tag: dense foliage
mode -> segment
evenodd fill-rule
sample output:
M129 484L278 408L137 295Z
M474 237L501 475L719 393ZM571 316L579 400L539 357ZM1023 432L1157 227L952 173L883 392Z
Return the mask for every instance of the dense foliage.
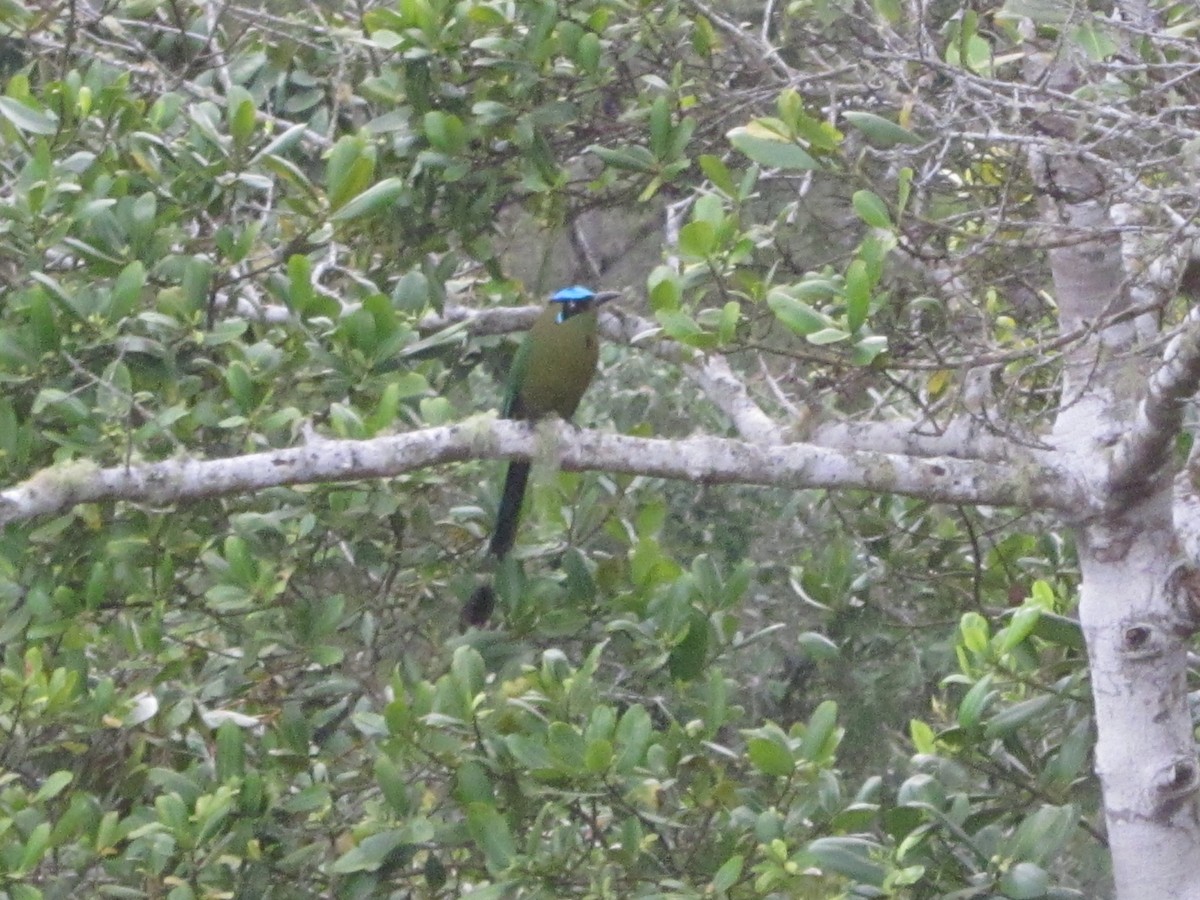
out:
M1104 877L1085 670L1073 608L1073 548L1034 519L897 498L744 489L539 471L516 562L499 572L501 628L459 634L458 608L471 589L497 489L495 464L469 463L381 482L291 487L176 506L87 504L48 520L6 526L0 539L0 897L564 897L1093 897ZM1024 356L1054 324L1041 287L991 215L1031 216L1023 174L999 145L982 155L928 144L899 96L851 83L835 122L818 78L780 78L803 51L757 58L701 3L404 0L359 8L130 3L2 6L4 89L0 102L0 485L14 484L52 466L110 466L179 456L218 457L334 436L364 437L464 419L494 404L512 341L446 323L447 310L531 301L557 281L625 286L660 336L697 350L721 350L761 386L762 403L802 419L778 384L844 412L914 409L936 420L962 354L996 350L1010 405L1029 427L1044 413L1058 375L1047 359ZM642 345L605 347L606 373L578 416L581 424L669 436L725 427L675 367ZM891 2L869 10L800 2L779 13L781 44L852 55L898 23ZM1014 33L947 9L934 66L983 71ZM940 289L963 273L917 269L895 251L918 246L978 267L971 300ZM1069 37L1103 55L1103 32L1090 27Z

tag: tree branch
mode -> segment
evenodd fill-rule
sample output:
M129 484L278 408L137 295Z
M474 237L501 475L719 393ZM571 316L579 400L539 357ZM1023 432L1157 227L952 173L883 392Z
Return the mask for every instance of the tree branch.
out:
M971 459L990 462L1009 462L1031 457L1040 458L1043 452L1030 446L1023 446L1019 440L1007 439L982 428L977 420L969 416L958 416L934 434L931 423L907 419L881 422L834 422L818 425L809 438L814 445L844 451L857 451L866 448L883 452L919 457L946 456L959 459ZM1050 460L1048 456L1043 459L1044 464Z
M306 446L212 460L172 460L102 469L90 463L78 462L52 467L0 493L0 525L64 512L81 503L121 501L162 505L210 497L244 494L279 486L392 477L434 465L479 458L534 459L546 453L545 431L552 428L559 466L568 471L599 470L708 483L735 483L796 488L854 488L904 494L938 502L1055 509L1077 516L1089 504L1084 490L1065 470L1028 457L1019 463L991 464L940 457L919 459L888 453L836 451L807 444L768 446L707 436L676 440L639 438L574 428L561 422L532 428L525 423L479 418L457 424L365 440L318 440Z
M1200 445L1194 445L1188 464L1174 476L1173 518L1175 531L1184 555L1193 566L1200 566L1200 491L1197 487L1197 457Z
M1200 387L1200 307L1192 306L1180 333L1171 340L1163 355L1163 363L1150 378L1146 395L1141 402L1130 430L1125 433L1113 449L1109 473L1110 487L1127 499L1134 495L1143 496L1146 487L1154 481L1170 458L1174 439L1182 427L1184 404Z
M529 328L541 310L537 306L475 308L461 305L447 305L441 315L433 314L424 317L420 323L420 331L425 332L433 332L465 322L470 333L481 336L504 334Z
M728 19L700 0L688 0L688 5L705 16L708 20L725 33L745 54L748 61L754 61L764 73L769 66L776 78L789 82L793 80L796 74L782 58L777 50L766 40L758 40L735 22Z

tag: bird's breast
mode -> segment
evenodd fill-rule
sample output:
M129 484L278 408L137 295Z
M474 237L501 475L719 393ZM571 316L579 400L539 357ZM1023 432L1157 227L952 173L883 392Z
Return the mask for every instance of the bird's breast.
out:
M594 375L598 358L598 345L594 318L581 314L561 323L535 325L525 379L520 391L522 406L531 418L540 418L553 412L567 419L573 414Z

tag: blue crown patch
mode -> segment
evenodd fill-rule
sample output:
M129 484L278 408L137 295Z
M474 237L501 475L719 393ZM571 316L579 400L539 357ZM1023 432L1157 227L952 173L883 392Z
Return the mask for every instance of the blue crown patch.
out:
M585 286L579 285L574 285L559 290L550 297L551 302L564 303L571 303L589 300L595 296L595 292Z

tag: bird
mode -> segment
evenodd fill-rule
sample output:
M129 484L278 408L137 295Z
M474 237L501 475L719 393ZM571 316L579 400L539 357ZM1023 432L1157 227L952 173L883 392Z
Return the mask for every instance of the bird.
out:
M601 306L621 296L619 291L596 291L581 285L574 285L555 292L524 338L512 362L501 412L503 418L533 422L555 414L567 421L572 417L595 374L598 360L598 312ZM531 465L529 461L515 460L509 463L488 551L498 562L512 550ZM464 624L480 626L486 623L495 605L495 593L489 582L476 587L462 610Z

